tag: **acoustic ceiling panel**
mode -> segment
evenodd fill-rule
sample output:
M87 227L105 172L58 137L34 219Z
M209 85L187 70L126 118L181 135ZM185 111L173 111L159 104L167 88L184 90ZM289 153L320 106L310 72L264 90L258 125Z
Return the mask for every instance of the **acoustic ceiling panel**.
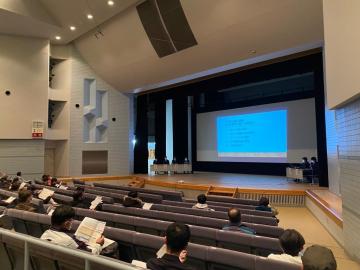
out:
M137 10L141 21L151 43L159 57L163 57L184 49L188 48L197 44L197 42L188 23L180 2L179 0L148 0L137 6Z

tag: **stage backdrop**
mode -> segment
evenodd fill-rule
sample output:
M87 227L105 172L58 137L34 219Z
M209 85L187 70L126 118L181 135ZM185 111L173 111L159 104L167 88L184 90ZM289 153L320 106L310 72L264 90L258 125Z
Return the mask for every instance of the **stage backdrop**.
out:
M197 161L254 162L281 163L299 163L304 156L308 157L317 156L317 138L316 125L315 102L314 98L306 99L248 107L203 113L197 113Z

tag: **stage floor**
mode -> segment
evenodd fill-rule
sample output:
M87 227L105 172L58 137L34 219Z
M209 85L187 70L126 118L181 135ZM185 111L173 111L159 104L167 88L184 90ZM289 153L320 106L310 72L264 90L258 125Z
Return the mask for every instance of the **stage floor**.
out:
M207 185L238 188L261 189L299 190L316 189L323 189L327 190L327 188L323 188L316 185L297 183L292 180L287 180L287 177L277 176L258 175L238 174L225 173L203 172L194 172L194 174L186 174L164 175L138 175L149 180L156 180L166 182L174 182L183 181L188 184L199 185Z

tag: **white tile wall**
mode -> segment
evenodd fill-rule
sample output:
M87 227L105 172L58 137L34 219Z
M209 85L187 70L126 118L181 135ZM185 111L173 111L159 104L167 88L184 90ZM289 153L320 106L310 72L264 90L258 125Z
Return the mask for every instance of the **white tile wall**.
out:
M17 171L21 171L24 178L31 180L35 178L41 178L44 170L44 140L0 140L0 171L5 172L10 175L15 175Z
M130 173L130 156L132 156L130 145L130 101L131 97L127 96L116 90L99 77L95 73L83 60L76 50L77 49L73 49L73 56L71 60L72 79L71 84L70 115L70 153L69 157L70 169L70 175L74 176L78 176L82 175L82 151L87 150L108 150L108 175L126 175ZM84 79L95 79L98 90L107 90L109 94L108 103L109 120L108 135L108 139L106 143L83 143L83 95ZM80 104L80 109L75 108L76 103ZM114 117L116 118L116 123L111 120Z
M340 164L340 168L338 180L342 189L340 189L343 202L343 219L344 223L343 228L345 248L348 253L357 259L360 260L360 182L360 100L358 100L344 106L344 107L336 110L334 120L335 122L336 136L338 147L338 160ZM328 148L332 149L331 145L334 144L330 137ZM337 158L333 155L328 153L330 160ZM327 125L331 126L331 121L327 121ZM330 187L333 184L330 179Z

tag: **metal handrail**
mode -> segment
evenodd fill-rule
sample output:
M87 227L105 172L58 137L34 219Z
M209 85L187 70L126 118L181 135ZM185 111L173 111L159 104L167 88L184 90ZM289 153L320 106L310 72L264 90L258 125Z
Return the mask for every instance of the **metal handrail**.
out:
M24 241L24 270L30 270L30 262L29 244L32 244L68 255L75 256L79 258L84 259L85 263L85 270L91 270L91 263L94 263L120 270L138 270L139 268L131 265L127 263L120 261L116 261L102 256L84 252L77 250L50 243L47 241L42 240L23 234L19 233L15 233L6 229L0 228L0 236L3 235L17 240Z

